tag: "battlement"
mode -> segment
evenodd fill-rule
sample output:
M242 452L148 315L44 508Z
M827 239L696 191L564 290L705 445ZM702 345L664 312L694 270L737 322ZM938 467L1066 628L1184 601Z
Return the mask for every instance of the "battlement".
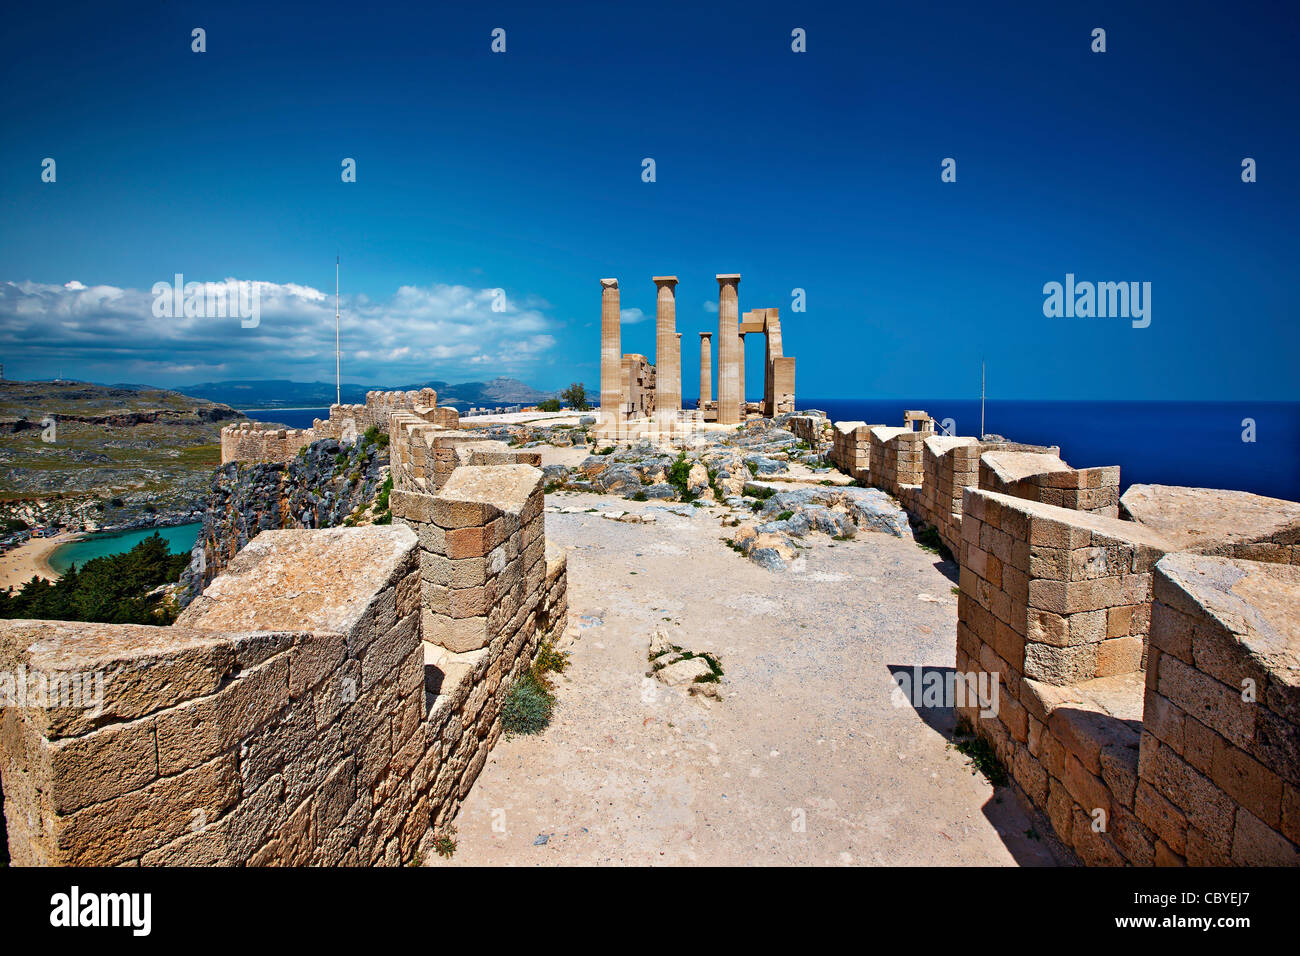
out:
M18 620L0 622L0 669L46 688L95 674L102 695L96 706L9 706L0 711L0 766L11 858L18 865L399 865L418 861L430 848L434 829L451 821L501 734L503 699L543 642L559 635L568 614L566 557L546 544L541 471L496 442L457 442L458 435L394 405L394 456L408 489L392 493L393 526L265 531L247 545L171 627ZM450 449L449 467L418 474L414 462Z
M223 465L233 461L246 463L261 462L288 462L303 448L318 440L329 438L341 441L353 441L372 427L387 432L393 415L399 411L413 414L425 421L434 422L446 429L459 428L459 416L453 408L438 409L436 391L431 388L403 391L369 391L364 404L331 404L329 419L315 419L311 429L287 429L243 422L221 429L221 460Z
M1049 817L1058 836L1087 863L1109 865L1300 865L1300 818L1286 810L1300 795L1300 762L1293 745L1300 735L1298 570L1292 565L1298 504L1251 495L1254 523L1267 532L1269 563L1178 551L1192 534L1199 549L1210 553L1259 544L1213 520L1233 506L1239 493L1167 488L1161 498L1178 500L1182 527L1172 525L1169 508L1156 508L1154 526L968 487L964 492L956 660L958 674L996 674L999 691L996 701L958 703L958 713L990 744L1021 790Z
M286 462L295 457L302 448L311 444L316 438L313 429L288 429L261 425L247 421L222 427L220 434L222 465L232 461L249 462Z
M895 495L919 524L934 526L960 566L955 670L964 687L992 674L998 690L991 700L957 699L957 713L993 750L1017 785L1050 820L1058 837L1089 865L1300 865L1300 762L1296 754L1300 645L1300 608L1300 504L1233 491L1136 485L1119 497L1120 467L1071 468L1057 448L934 434L925 412L908 412L903 428L842 421L831 426L830 460L851 476Z

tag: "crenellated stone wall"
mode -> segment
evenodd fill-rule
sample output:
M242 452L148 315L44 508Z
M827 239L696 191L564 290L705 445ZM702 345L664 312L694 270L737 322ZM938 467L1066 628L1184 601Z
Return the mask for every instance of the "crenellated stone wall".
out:
M873 429L886 426L868 424L851 420L850 422L836 422L833 427L830 459L838 468L860 483L870 482L871 451L872 447L871 436Z
M896 497L907 511L916 511L923 480L923 442L934 432L926 431L914 431L906 427L875 426L870 429L870 452L869 479L872 485Z
M819 414L801 414L789 416L786 420L786 427L801 440L807 443L812 451L819 455L829 455L832 439L832 427L829 419Z
M1300 570L1281 565L1173 552L1185 542L1161 528L976 489L966 489L963 502L956 664L959 682L981 674L996 675L998 691L993 698L957 700L957 711L991 746L1018 786L1050 819L1057 835L1087 864L1300 864L1300 802L1288 816L1300 777L1297 718L1300 711ZM1253 496L1253 523L1240 537L1284 536L1299 505ZM1199 517L1181 509L1202 551L1224 547L1213 509Z
M1120 470L1118 466L1095 467L1075 470L1061 460L1057 450L1037 451L1007 448L993 451L981 458L979 469L979 488L1056 506L1113 517L1118 517Z
M523 464L541 467L541 453L513 450L504 442L487 438L483 433L473 430L448 429L430 422L411 412L400 411L391 415L389 427L390 468L396 490L430 493L439 489L456 469L464 465Z
M395 490L390 499L394 517L416 530L419 537L423 603L423 632L427 641L457 653L482 649L506 634L524 630L528 616L537 613L537 600L546 577L542 474L531 465L490 465L457 469L434 495Z
M1135 813L1154 838L1154 862L1197 865L1300 865L1300 567L1179 553L1162 559L1156 570Z
M221 460L223 465L233 461L246 462L287 462L297 455L300 450L315 441L316 437L311 429L288 429L261 425L247 421L222 427L220 432Z
M979 486L983 456L991 452L1032 452L1056 455L1059 449L1003 442L986 442L975 438L931 434L923 442L923 469L922 488L918 498L918 518L924 523L935 527L946 547L956 556L960 548L963 496L966 488Z
M459 427L459 417L454 409L440 409L436 407L437 393L433 388L404 391L372 391L367 393L365 404L332 404L328 420L315 419L311 429L285 429L244 421L221 429L221 463L288 462L302 448L324 438L353 441L371 427L387 432L392 416L398 412L405 412L452 430Z
M11 858L19 865L397 865L418 861L430 846L434 829L451 821L502 733L501 712L507 691L532 661L540 642L557 637L567 617L566 557L545 544L540 470L518 460L535 456L482 447L471 450L429 491L393 491L394 526L261 532L169 628L24 620L0 622L0 672L29 676L100 675L102 707L9 706L0 711L0 768ZM411 430L398 432L398 449L418 429L435 427L412 414Z

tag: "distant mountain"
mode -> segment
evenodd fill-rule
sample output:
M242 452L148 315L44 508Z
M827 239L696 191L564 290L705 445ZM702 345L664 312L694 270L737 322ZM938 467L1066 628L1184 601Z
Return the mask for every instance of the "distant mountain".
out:
M319 382L302 383L285 380L214 381L179 388L186 395L211 401L222 402L237 408L263 409L328 406L335 401L336 392L334 384ZM431 387L437 391L439 404L466 406L513 404L531 404L553 397L556 393L539 390L515 379L500 377L488 382L474 382L455 384L434 380L416 383L396 384L390 383L363 385L345 382L340 388L343 403L363 403L367 392L373 390L409 390Z

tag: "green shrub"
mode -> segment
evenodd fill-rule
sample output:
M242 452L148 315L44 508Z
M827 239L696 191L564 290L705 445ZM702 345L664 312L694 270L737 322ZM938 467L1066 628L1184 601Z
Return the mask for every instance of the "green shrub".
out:
M930 524L918 531L914 532L914 538L922 549L940 556L943 560L948 561L954 560L953 554L943 542L936 528Z
M1008 781L1007 770L998 758L990 745L985 739L978 737L967 737L951 745L952 747L972 761L973 772L981 773L994 787L1005 785ZM959 726L957 733L966 728Z
M572 383L569 387L563 390L560 395L560 398L576 411L586 411L589 407L586 397L585 387L580 383Z
M692 502L697 496L689 491L689 473L693 463L688 460L683 450L669 468L666 478L667 482L677 488L681 498L685 502Z
M453 835L457 832L455 826L449 826L447 830L436 833L433 840L433 845L436 852L441 856L445 858L451 858L457 847L457 842Z
M539 402L537 406L538 410L544 412L560 412L562 405L559 399L551 398Z
M511 735L519 734L528 735L540 733L549 723L554 709L554 696L533 671L529 669L514 683L507 694L502 711L502 720L505 731Z
M776 520L779 521L785 521L789 519L794 516L794 511L790 510L786 510L781 512L778 516Z

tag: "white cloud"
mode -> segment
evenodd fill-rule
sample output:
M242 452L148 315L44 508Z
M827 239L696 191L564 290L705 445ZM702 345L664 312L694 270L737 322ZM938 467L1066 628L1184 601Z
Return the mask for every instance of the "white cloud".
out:
M717 300L708 300L703 303L703 308L705 312L716 314L719 310L719 306Z
M648 318L641 308L620 309L620 316L621 324L626 325L630 325L640 323Z
M174 382L177 377L332 379L334 363L334 296L305 285L257 281L261 319L255 328L242 328L239 318L155 317L152 291L102 285L88 286L75 279L63 285L11 281L0 283L0 348L11 368L45 378L59 372L104 381ZM504 311L493 311L497 290L455 285L401 286L385 301L374 301L362 295L342 299L342 349L345 381L411 382L437 378L455 380L460 370L483 366L505 375L524 375L556 345L555 321L545 313L549 306L537 296L506 294Z

